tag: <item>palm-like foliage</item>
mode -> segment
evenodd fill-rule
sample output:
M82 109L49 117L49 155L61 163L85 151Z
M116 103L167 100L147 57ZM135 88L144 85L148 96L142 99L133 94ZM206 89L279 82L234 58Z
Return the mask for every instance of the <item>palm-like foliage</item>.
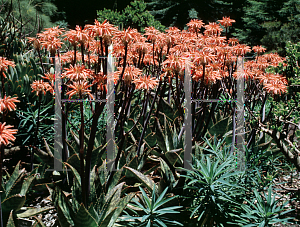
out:
M123 226L144 226L148 227L153 226L157 227L178 226L183 226L182 224L174 220L170 219L169 214L180 213L180 212L175 210L182 207L180 206L169 206L165 207L166 204L178 196L174 196L169 198L165 198L166 193L168 189L168 187L164 190L157 199L155 193L155 188L154 186L151 198L149 198L145 191L140 187L140 191L142 192L141 200L140 202L133 198L134 204L130 204L132 208L128 209L134 214L132 215L125 211L126 215L120 218L123 222L127 223Z

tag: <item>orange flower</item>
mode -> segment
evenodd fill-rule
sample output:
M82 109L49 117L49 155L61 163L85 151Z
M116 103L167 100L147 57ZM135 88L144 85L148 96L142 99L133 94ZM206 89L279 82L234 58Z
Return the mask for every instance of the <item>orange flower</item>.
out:
M92 53L100 54L101 46L101 42L98 40L92 40L89 44L89 51L94 52ZM104 46L102 44L103 50L105 50ZM104 54L106 54L105 52Z
M6 77L6 76L4 72L5 71L8 69L8 66L15 67L15 63L11 61L5 59L7 58L3 57L0 56L0 74L2 71L2 73L5 79Z
M10 96L6 97L6 94L2 100L0 97L0 112L3 112L8 109L10 111L16 110L16 107L15 102L19 102L21 101L17 100L17 97L15 97L11 98Z
M281 93L286 93L287 91L287 86L281 83L275 82L272 82L264 84L264 88L270 93L277 94L281 95Z
M200 65L205 65L213 61L214 59L214 55L208 50L210 49L203 50L196 52L196 53L193 63L196 63Z
M202 20L194 19L192 19L188 24L187 22L187 26L188 26L190 31L192 32L196 32L199 31L204 24Z
M47 40L52 37L54 37L58 38L64 31L64 29L63 28L59 28L59 26L54 27L50 28L45 28L45 31L41 33L38 33L37 35L40 39L41 40Z
M260 83L267 84L273 83L280 84L287 84L287 82L286 78L285 78L278 74L266 73L261 74L263 75L257 76L257 79L260 79Z
M158 38L158 36L160 33L158 30L153 27L146 27L144 30L147 32L143 35L147 36L147 40L149 40L153 43L155 43Z
M103 72L99 72L98 74L94 76L94 79L93 84L97 84L97 89L101 90L102 92L105 89L107 92L107 76L102 74L104 73Z
M71 64L70 67L71 68L65 68L66 72L65 71L62 75L62 78L68 77L67 78L74 81L87 80L88 78L92 79L92 71L88 69L86 69L84 65L75 65L75 67L74 68Z
M247 52L251 52L251 48L250 47L245 45L246 44L239 44L235 46L235 49L236 55L240 56L244 56Z
M163 64L166 68L170 68L174 70L175 72L179 72L182 68L183 70L185 66L185 59L182 58L174 55L169 55L167 59L167 60L164 61Z
M40 33L39 33L36 35L40 38L37 40L29 38L31 39L29 39L34 45L36 49L41 47L46 49L50 52L51 56L54 56L57 49L62 47L60 46L63 44L58 37L61 35L64 30L58 26L56 27L50 28L46 28L44 32Z
M232 19L229 18L231 17L223 17L223 19L222 20L218 20L222 26L224 26L226 28L233 25L231 24L237 21L234 20Z
M44 48L48 50L50 52L51 56L54 56L57 49L61 48L61 44L62 46L63 42L61 42L59 38L53 37L49 38L47 40L41 41L42 48Z
M74 55L74 51L68 51L62 54L61 55L61 62L65 64L66 63L72 63ZM76 58L78 58L77 56L76 54ZM77 54L79 54L78 52Z
M144 54L148 53L151 49L151 44L149 42L139 41L131 45L133 51L134 51L139 54L140 53L144 53Z
M16 138L12 135L17 133L17 129L9 129L13 127L14 126L8 125L6 127L6 122L2 123L0 121L0 144L8 145L11 142L9 141L14 141Z
M83 95L86 94L92 99L94 99L93 95L89 92L91 92L91 90L86 89L92 86L92 84L88 85L88 82L86 81L79 81L77 82L73 82L73 84L71 85L67 85L71 90L66 93L67 96L68 94L70 99L75 94Z
M41 92L43 92L45 96L47 90L50 90L48 91L52 92L52 88L50 84L41 80L37 80L32 83L31 87L33 90L32 92L36 91L36 95L38 96Z
M135 29L133 29L129 27L125 30L116 32L116 34L114 36L115 39L122 42L124 46L125 45L129 45L127 44L132 43L136 41L137 41L137 37L141 34Z
M74 44L78 43L81 45L84 45L86 41L88 41L90 37L89 37L87 29L83 29L79 26L77 24L75 30L70 30L63 35L64 36L66 36L65 40L68 40L72 45L76 45Z
M51 86L54 86L55 74L50 73L46 73L45 76L42 77L43 79L47 79L51 84Z
M133 66L127 66L125 69L124 74L122 79L123 79L126 85L129 85L133 79L134 80L139 74L143 73L141 72L143 71ZM123 67L122 69L122 67L118 67L118 71L115 72L116 77L121 75Z
M95 19L94 25L87 25L86 27L97 37L101 37L103 38L106 45L110 45L112 35L117 31L117 28L105 20L102 24L97 20Z
M164 31L168 32L166 33L170 35L175 35L179 33L181 30L176 27L170 27Z
M154 89L158 84L159 80L154 77L149 76L145 75L141 75L140 77L139 75L139 78L133 80L133 84L134 83L136 84L136 88L139 89L147 89L145 90Z
M232 45L233 47L234 45L239 43L239 40L236 38L229 38L228 43Z
M206 25L204 26L206 30L205 30L204 34L207 35L220 35L221 31L223 31L223 30L220 26L220 25L214 22L213 23L209 23L209 25Z
M257 45L258 46L255 46L252 48L255 53L257 53L257 55L259 55L263 52L265 52L266 48L265 48L261 46Z

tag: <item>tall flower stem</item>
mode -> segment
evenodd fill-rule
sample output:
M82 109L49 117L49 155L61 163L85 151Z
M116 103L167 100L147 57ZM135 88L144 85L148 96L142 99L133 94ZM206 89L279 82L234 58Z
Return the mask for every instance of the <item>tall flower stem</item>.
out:
M38 147L36 145L38 138L38 134L40 119L40 114L41 98L42 98L41 94L39 94L38 107L37 125L36 126L35 134L34 145L33 143L34 147ZM34 153L34 149L36 148L33 148L31 152L31 170L33 170L33 165Z
M174 100L178 108L179 114L180 115L183 120L184 118L184 116L179 102L181 101L179 100L178 99L175 95L173 90L172 81L171 81L170 85L170 89L172 93L172 97Z
M92 152L94 145L96 135L97 131L98 120L105 106L105 103L100 103L102 104L97 103L95 109L95 114L94 112L92 123L90 135L88 143L88 146L86 154L85 176L85 180L86 180L84 187L85 185L85 198L87 202L89 201L90 185L90 175ZM103 98L106 96L105 89L101 98Z
M83 106L83 102L80 102L81 123L80 132L79 130L80 148L80 154L79 152L80 160L80 169L81 181L82 199L82 203L83 203L85 207L87 207L86 192L85 182L84 165L84 119ZM82 95L80 92L79 95L80 100L82 100Z
M41 52L40 54L40 49L37 49L38 55L40 62L43 73L44 76L45 72L44 66L42 61Z
M1 84L2 88L1 95L0 95L2 99L4 97L5 91L4 82L4 78L3 73L5 73L1 70L0 69L1 79Z
M126 65L126 64L128 49L128 45L126 42L125 47L125 52L124 56L123 65L122 73L120 75L119 81L121 81L121 77L122 79L125 71Z
M82 61L82 65L84 65L84 43L81 43L81 47Z
M0 187L2 184L2 170L3 164L4 148L4 144L0 144ZM0 227L3 227L3 220L2 211L2 207L1 202L2 204L1 198L1 194L5 192L3 192L1 190L0 195Z
M155 102L159 91L162 83L162 82L161 78L160 81L154 97L148 114L145 122L144 123L143 129L139 142L137 152L137 156L139 156L140 151L142 144L143 139L146 131L148 122L149 122L151 113L154 107Z
M73 43L74 51L74 55L73 66L75 66L76 62L76 57L77 59L76 54L76 43Z
M158 102L156 111L155 116L156 120L158 117L159 108L162 98L163 94L164 94L167 82L165 78L164 83L164 84L161 91L159 96L159 100ZM158 121L155 121L153 128L154 133L157 126L157 122Z
M4 144L2 143L0 143L0 189L1 191L2 181L2 174L3 174L2 170L3 166L4 150ZM0 98L3 98L5 94L4 85L4 79L3 72L4 71L0 70L1 77L2 89L0 96ZM4 192L0 192L0 227L3 227L3 223L2 208L1 193L5 193ZM3 113L2 118L2 122L5 122L5 116Z

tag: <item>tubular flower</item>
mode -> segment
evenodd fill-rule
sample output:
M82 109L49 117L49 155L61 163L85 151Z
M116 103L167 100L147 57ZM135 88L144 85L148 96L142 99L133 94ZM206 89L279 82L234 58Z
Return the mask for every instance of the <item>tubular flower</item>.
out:
M11 61L5 59L7 58L3 57L0 56L0 74L2 71L2 73L5 79L6 77L6 76L4 72L5 71L8 69L8 66L15 67L15 63Z
M87 40L89 40L89 36L87 30L88 29L83 29L79 26L77 25L75 29L76 30L70 30L63 35L66 36L65 40L67 40L73 45L75 45L77 43L81 44L79 45L84 45Z
M234 45L239 44L239 40L236 38L229 38L228 43L232 45L232 46L236 46Z
M139 74L143 73L141 72L143 71L133 66L127 66L125 69L124 74L122 79L123 79L126 85L129 85L133 79L134 80ZM116 77L121 75L123 67L122 69L122 67L118 67L118 71L115 72Z
M234 47L236 47L235 52L236 50L236 55L240 56L244 56L247 52L251 52L251 48L250 47L245 45L246 44L239 44Z
M50 28L46 28L44 32L40 33L37 34L40 44L37 43L37 40L31 39L32 40L28 39L33 43L36 48L36 49L41 47L46 49L50 52L51 56L54 56L57 49L60 48L63 43L60 41L59 37L62 33L65 30L57 27L60 27L58 26L56 27Z
M2 100L0 97L0 112L3 112L8 109L9 111L13 111L16 110L16 106L15 102L19 102L21 101L17 100L17 97L15 97L11 98L10 96L6 97L6 94Z
M175 35L179 33L181 30L176 27L170 27L164 31L168 32L166 33L170 35Z
M214 23L209 23L209 25L206 25L204 26L206 30L205 30L204 34L207 35L220 35L220 34L223 30L217 23L213 22Z
M258 46L255 46L252 48L255 53L257 53L257 55L259 55L263 52L265 52L266 48L265 48L261 46L257 45Z
M37 91L36 92L37 97L41 92L43 92L45 96L46 92L46 91L50 90L50 92L52 88L50 84L41 80L36 80L38 81L34 81L31 86L32 90L32 92L33 92Z
M158 30L153 27L147 27L146 29L145 27L146 34L145 32L145 36L147 36L147 40L149 40L153 43L155 43L158 38L158 36L160 33Z
M220 24L226 28L233 25L231 24L236 22L236 21L232 19L229 18L231 17L223 17L223 19L221 20L217 20L221 23Z
M0 144L3 145L1 144L7 145L11 142L9 141L14 141L16 138L12 135L17 133L17 129L9 129L13 127L14 126L8 125L6 127L6 122L2 123L0 121Z
M194 19L192 19L188 24L187 22L187 26L188 26L190 31L193 32L197 32L202 28L204 24L202 20Z
M111 38L113 34L117 31L117 28L105 20L103 23L101 23L97 20L95 19L94 25L89 25L85 26L90 30L93 35L94 36L103 38L105 45L110 45L111 41Z
M61 54L61 62L64 63L71 63L73 60L74 55L74 51L68 51L65 53ZM77 56L78 55L81 53L77 53L76 58L79 60L80 60L81 56L80 57L80 58Z
M193 63L197 63L199 65L206 65L214 60L214 55L208 50L204 51L206 50L202 50L198 52L197 51L193 62Z
M40 39L41 40L46 40L50 38L48 37L54 37L58 38L64 31L64 29L63 28L59 28L59 26L57 26L55 27L49 28L45 28L45 31L41 33L38 33L37 35Z
M139 75L139 78L133 80L133 84L134 83L136 84L136 88L139 89L147 89L145 90L154 89L158 84L159 80L153 77L145 75L141 75L140 77Z
M46 73L45 76L41 77L44 79L47 79L51 84L51 86L54 86L55 76L55 74L50 73Z
M270 93L282 95L280 94L285 93L287 92L287 86L285 84L277 82L272 82L264 84L264 88Z
M89 45L89 51L90 51L96 54L100 54L101 46L101 42L98 40L92 40ZM105 48L104 48L102 44L103 51L105 51ZM106 54L105 52L103 53Z
M167 60L164 61L163 64L166 68L171 68L176 72L178 72L185 67L185 59L183 59L177 56L173 55L169 55L167 59Z
M59 38L53 37L50 38L46 40L42 41L41 42L42 48L44 48L48 50L50 52L51 56L55 56L55 53L57 49L61 48L61 44L62 46L63 42L61 42Z
M103 72L99 72L98 74L94 76L94 80L93 83L96 84L97 84L97 89L100 89L98 90L103 91L105 89L107 93L107 76L102 74L104 73Z
M71 90L66 93L67 96L68 94L70 99L75 94L83 95L86 94L92 99L94 99L93 95L89 92L91 92L91 90L86 89L92 86L92 84L88 85L88 82L86 81L80 81L76 82L73 82L73 84L68 86Z
M122 42L125 46L129 44L130 43L137 41L137 37L139 36L139 32L135 29L133 29L129 27L125 30L116 32L116 34L114 36L117 40Z
M62 74L62 78L68 77L67 78L73 81L79 81L83 80L83 81L88 79L88 78L92 79L92 71L88 69L86 69L84 65L75 65L75 67L74 68L71 64L70 67L71 68L65 68L66 71Z

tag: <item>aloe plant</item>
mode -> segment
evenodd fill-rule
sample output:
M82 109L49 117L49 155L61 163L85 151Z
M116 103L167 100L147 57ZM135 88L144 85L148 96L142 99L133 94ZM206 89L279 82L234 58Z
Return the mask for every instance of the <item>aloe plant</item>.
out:
M120 214L134 195L134 192L124 196L125 190L124 186L125 182L118 183L120 180L121 174L123 170L119 170L114 176L113 179L109 185L107 185L107 174L105 170L106 166L106 162L104 162L101 167L97 168L95 165L90 174L90 186L91 184L89 199L87 202L87 209L82 202L81 193L81 177L77 169L68 163L65 163L72 171L74 178L72 183L69 178L68 182L71 187L71 193L67 192L56 186L54 189L48 188L53 202L58 214L58 218L59 222L62 227L68 226L98 226L100 227L113 226Z
M42 209L38 209L32 208L23 212L20 212L20 209L25 205L27 193L28 193L36 177L35 171L30 173L26 173L25 169L20 169L20 160L11 175L7 174L5 177L6 180L2 182L1 189L1 195L3 218L3 224L7 223L10 215L14 219L22 217L29 217L34 216L40 213L53 208L54 207L49 207Z
M143 188L139 187L142 194L139 201L134 198L133 199L134 204L128 204L128 210L132 212L123 211L125 213L120 219L120 223L126 223L122 226L138 226L143 227L141 226L152 227L150 226L157 227L178 226L182 226L184 225L174 219L174 215L172 219L170 215L171 214L181 213L177 210L183 206L166 206L167 203L175 199L177 196L166 198L166 194L168 190L168 187L160 194L158 198L156 196L155 187L153 187L151 198L149 198Z

